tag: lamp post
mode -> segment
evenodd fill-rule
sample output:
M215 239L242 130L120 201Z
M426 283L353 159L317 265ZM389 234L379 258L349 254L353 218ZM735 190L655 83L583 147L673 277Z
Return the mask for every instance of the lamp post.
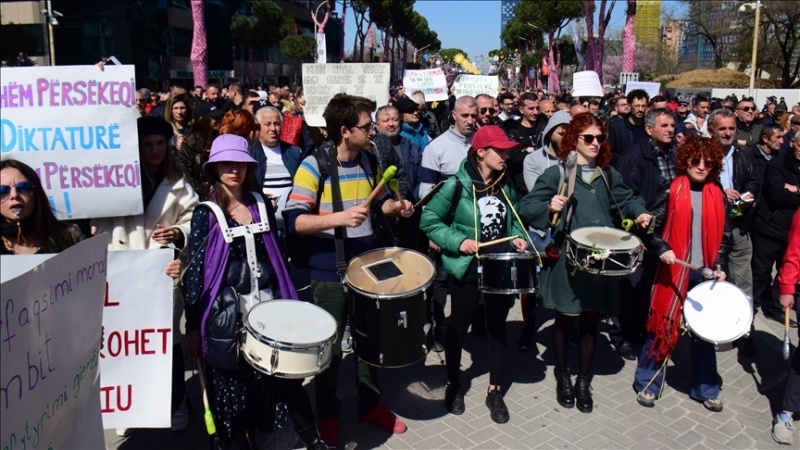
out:
M55 66L55 53L54 38L53 27L59 25L57 18L63 16L61 13L52 9L51 0L46 0L46 9L42 9L41 13L46 16L48 31L49 55L50 65Z
M754 88L758 46L758 40L760 17L760 10L763 6L762 2L759 0L754 2L745 3L740 6L739 11L743 13L751 10L755 10L755 20L751 66L749 89L749 96L754 98Z

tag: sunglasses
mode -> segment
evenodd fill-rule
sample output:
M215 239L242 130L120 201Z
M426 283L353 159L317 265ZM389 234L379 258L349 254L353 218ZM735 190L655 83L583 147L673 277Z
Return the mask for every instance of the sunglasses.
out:
M29 181L25 181L12 185L0 185L0 200L4 200L8 198L11 192L12 187L16 190L19 195L29 196L33 194L35 186Z
M584 134L579 136L586 144L590 144L596 140L598 144L602 144L606 141L606 136L601 134L601 135Z
M699 158L694 158L689 161L690 165L695 167L700 165L701 162L705 163L704 164L705 168L709 169L713 169L715 167L715 163L707 160L702 160Z
M375 130L376 124L375 122L369 122L369 123L362 125L357 125L353 127L356 128L360 129L366 133L369 133Z
M743 107L737 109L743 111L748 112L754 111L757 109L754 107L747 106Z
M482 115L487 114L487 112L492 115L496 113L497 111L496 109L492 108L488 108L484 107L479 109L479 113Z

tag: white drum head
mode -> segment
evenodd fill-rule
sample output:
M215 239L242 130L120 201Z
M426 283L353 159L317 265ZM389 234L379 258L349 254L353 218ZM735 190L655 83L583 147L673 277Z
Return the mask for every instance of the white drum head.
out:
M643 245L640 239L634 235L623 230L605 227L585 227L574 230L570 234L570 238L576 242L587 247L597 247L609 250L633 250Z
M699 284L687 293L687 298L684 303L683 312L686 323L693 334L707 341L715 344L731 342L746 334L750 329L753 317L751 303L743 291L730 282L709 280Z
M299 345L320 343L335 335L336 331L336 321L330 314L323 309L313 304L297 300L272 300L260 303L251 309L246 318L246 322L252 330L274 341Z

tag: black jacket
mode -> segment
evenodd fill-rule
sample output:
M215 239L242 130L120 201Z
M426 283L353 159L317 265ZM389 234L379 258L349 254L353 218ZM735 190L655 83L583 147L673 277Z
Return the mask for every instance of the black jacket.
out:
M638 126L632 124L628 117L622 120L617 120L609 124L608 129L608 138L610 142L612 152L611 159L611 165L616 167L616 163L620 156L639 141L647 136L644 129L644 125Z
M753 146L759 142L759 136L763 127L764 126L755 122L755 121L748 126L737 118L736 123L737 127L736 136L737 141L740 140L747 142L741 148Z
M741 151L745 157L750 159L756 174L756 178L759 184L759 192L752 192L758 202L763 192L764 178L767 165L770 161L764 155L757 146L750 146Z
M785 188L785 184L800 186L800 163L791 152L779 155L772 159L766 166L763 189L760 202L757 206L752 232L778 240L782 242L786 242L794 213L800 205L800 194L793 193Z
M524 159L530 154L524 150L527 148L538 148L537 143L545 127L547 122L546 118L539 117L533 128L523 127L520 120L509 119L503 122L501 126L511 140L521 143L523 146L511 150L510 155L507 161L507 173L509 177L513 182L520 197L528 193L527 187L524 181L523 170Z
M641 196L645 200L648 211L654 211L666 202L671 181L662 177L656 157L651 149L650 140L641 140L623 154L617 162L616 169L622 174L625 184L633 190L635 195ZM674 166L674 152L671 148L668 153Z

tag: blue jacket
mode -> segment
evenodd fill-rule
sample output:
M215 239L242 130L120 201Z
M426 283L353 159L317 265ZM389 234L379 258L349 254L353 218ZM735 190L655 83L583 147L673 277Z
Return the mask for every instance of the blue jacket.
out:
M408 139L401 138L400 145L408 188L412 195L415 202L419 200L419 192L420 176L422 157L422 150Z
M418 122L415 127L406 123L401 123L401 128L400 135L409 140L419 148L423 153L429 141L427 131L422 123L423 122Z
M299 148L286 142L280 141L280 148L283 164L288 170L292 178L302 162L301 156L302 152ZM259 168L254 174L256 180L259 186L263 183L266 168L267 160L260 141L256 140L249 148L250 155L259 163Z

